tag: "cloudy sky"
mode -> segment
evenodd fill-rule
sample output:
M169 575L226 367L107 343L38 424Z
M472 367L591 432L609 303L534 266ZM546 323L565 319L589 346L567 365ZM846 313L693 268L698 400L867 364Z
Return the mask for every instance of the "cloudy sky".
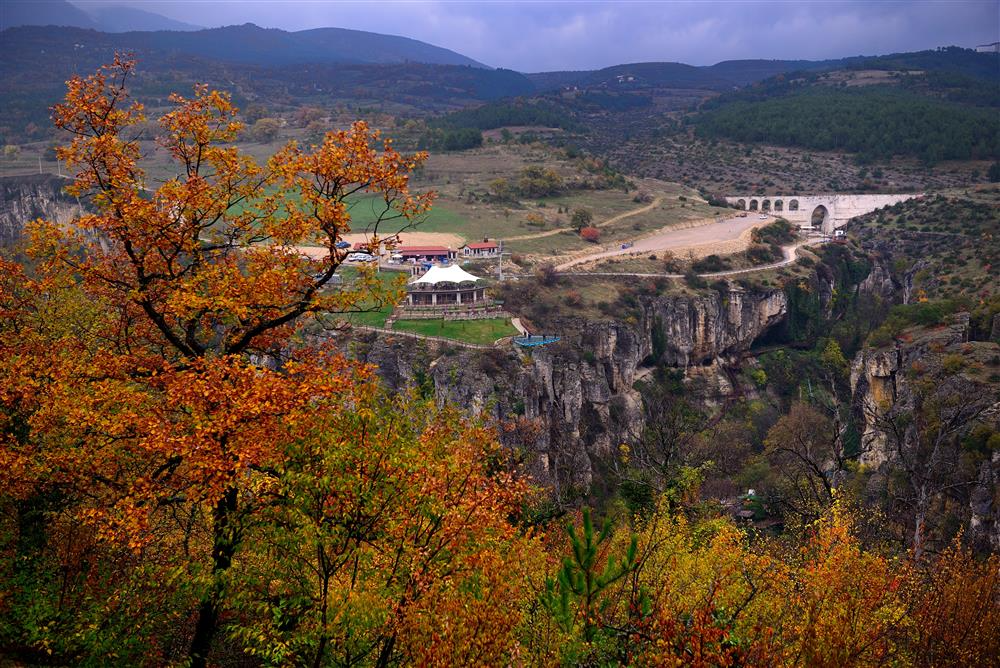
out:
M750 0L580 2L576 1L429 1L233 0L72 0L80 7L126 4L206 27L249 22L289 30L332 26L403 35L455 50L489 65L527 71L598 68L618 63L648 61L677 61L700 65L741 58L817 59L855 55L872 55L949 45L970 46L1000 40L1000 0L868 0L763 2Z

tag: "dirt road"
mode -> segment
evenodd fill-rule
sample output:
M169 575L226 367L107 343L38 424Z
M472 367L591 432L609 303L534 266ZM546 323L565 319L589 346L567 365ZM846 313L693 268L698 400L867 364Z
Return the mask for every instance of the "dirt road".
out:
M658 195L649 205L622 213L590 226L595 227L603 227L620 221L652 210L661 204L663 197ZM548 237L574 229L567 227L542 232L510 237L503 240L506 242L526 240Z
M772 222L774 218L760 219L758 213L744 218L735 216L717 222L686 228L666 228L654 234L637 240L627 249L618 248L601 251L576 258L555 266L556 270L562 271L575 266L615 256L648 253L668 250L676 254L680 254L685 251L698 249L721 253L734 252L730 247L735 242L749 241L749 234L752 229Z
M800 248L827 243L829 239L814 239L800 240L793 244L782 247L783 259L777 262L748 268L728 270L716 272L701 273L697 275L707 279L716 278L723 278L785 267L797 261L797 253ZM632 278L684 278L684 274L668 273L613 272L612 272L561 272L566 275L577 276L627 277Z

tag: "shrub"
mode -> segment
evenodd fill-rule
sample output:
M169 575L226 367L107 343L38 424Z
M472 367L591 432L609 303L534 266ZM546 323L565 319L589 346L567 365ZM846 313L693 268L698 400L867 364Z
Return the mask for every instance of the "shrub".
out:
M589 226L593 219L593 215L590 210L581 208L574 210L571 218L571 222L574 229L581 231L585 228Z
M957 354L950 354L945 356L942 361L942 367L947 373L954 374L959 372L965 367L965 359L962 355L955 353Z
M558 274L552 264L547 263L540 266L536 271L536 276L538 280L542 285L549 286L555 285L558 281Z
M684 274L685 283L690 287L694 289L702 289L707 287L707 281L699 276L698 274L693 271L689 271Z
M592 227L585 227L580 230L580 237L589 242L596 243L600 240L601 232L598 228Z
M707 273L721 271L725 270L728 266L728 261L717 255L713 254L692 263L692 270L698 273Z

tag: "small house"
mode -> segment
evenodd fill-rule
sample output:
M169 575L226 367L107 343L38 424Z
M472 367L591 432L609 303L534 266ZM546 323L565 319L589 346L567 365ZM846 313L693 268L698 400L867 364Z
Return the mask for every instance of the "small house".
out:
M482 242L475 242L466 244L460 248L463 256L475 258L492 257L496 257L500 252L500 247L499 243L484 238Z

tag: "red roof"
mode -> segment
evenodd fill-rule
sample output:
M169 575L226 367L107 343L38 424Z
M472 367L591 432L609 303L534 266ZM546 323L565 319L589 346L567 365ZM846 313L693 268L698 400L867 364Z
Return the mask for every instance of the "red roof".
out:
M477 250L493 249L498 248L498 244L495 242L479 242L473 243L466 244L466 247L470 249Z
M414 254L437 253L447 253L451 252L449 248L438 246L403 246L396 249L396 252L403 254Z

